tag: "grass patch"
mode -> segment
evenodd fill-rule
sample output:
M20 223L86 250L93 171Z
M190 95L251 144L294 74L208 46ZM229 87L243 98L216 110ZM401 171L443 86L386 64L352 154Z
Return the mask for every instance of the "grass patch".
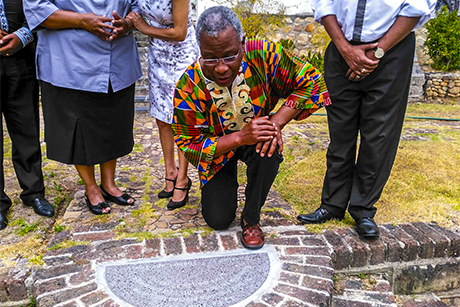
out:
M75 246L86 245L91 245L91 242L87 241L79 241L65 240L63 241L58 243L47 249L50 250L55 250L64 249Z
M26 258L30 258L34 257L38 254L42 254L45 250L44 237L37 235L27 237L18 242L14 244L0 245L0 259L2 259L4 265L7 265L8 261L12 259Z
M436 222L445 227L457 227L460 219L460 182L459 178L460 152L460 125L455 121L439 121L432 118L443 118L460 119L460 104L410 104L406 116L417 117L425 117L425 119L405 119L403 136L411 140L401 141L391 175L379 201L376 205L377 209L376 220L379 223L397 224L411 222ZM303 134L312 136L317 142L297 136L285 137L284 159L273 187L286 201L292 204L296 213L305 213L314 211L321 204L321 194L326 166L326 154L328 139L327 117L323 116L311 116L306 121L290 123L292 129L299 129ZM354 221L348 214L342 222L332 221L322 225L309 225L305 227L314 232L320 232L325 229L349 227L354 226ZM316 146L325 139L325 146Z

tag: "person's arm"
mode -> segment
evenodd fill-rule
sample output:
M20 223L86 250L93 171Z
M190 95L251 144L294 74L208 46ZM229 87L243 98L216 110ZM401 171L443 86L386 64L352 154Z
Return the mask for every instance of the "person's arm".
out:
M83 29L98 36L99 37L104 40L108 40L112 33L108 32L116 29L116 27L106 23L112 22L113 18L102 16L97 15L93 13L80 13L69 11L61 10L57 10L41 23L40 26L51 29L55 29L78 28Z
M189 0L173 0L172 4L173 20L173 27L169 28L159 28L148 25L147 23L138 13L134 12L129 13L127 18L129 18L137 29L142 33L150 37L164 40L177 41L182 41L186 38L187 30L188 19L189 9Z
M410 17L398 16L394 23L386 33L379 39L378 43L378 47L382 48L386 52L388 51L397 44L408 35L410 34L419 21L420 17ZM374 52L367 52L366 55L370 58L374 58L375 60Z
M366 55L366 51L370 50L372 51L378 45L377 43L358 45L351 45L345 37L338 23L335 15L327 15L322 18L321 21L331 39L338 49L340 53L347 63L349 67L347 74L350 80L354 80L356 76L362 77L367 75L371 72L378 66L379 60L374 58L370 58Z

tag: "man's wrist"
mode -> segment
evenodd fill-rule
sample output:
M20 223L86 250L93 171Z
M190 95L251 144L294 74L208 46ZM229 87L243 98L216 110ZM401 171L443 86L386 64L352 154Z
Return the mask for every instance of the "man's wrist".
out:
M31 31L26 27L23 27L17 30L18 31L13 32L21 41L24 47L28 44L34 41L34 37Z

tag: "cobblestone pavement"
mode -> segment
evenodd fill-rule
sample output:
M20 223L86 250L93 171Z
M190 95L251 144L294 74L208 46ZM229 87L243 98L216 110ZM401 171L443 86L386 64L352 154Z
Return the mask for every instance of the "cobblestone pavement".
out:
M96 278L98 267L119 261L159 260L177 256L200 257L217 253L245 251L239 241L238 220L227 231L213 231L208 228L200 213L198 180L196 172L191 167L189 173L193 183L189 204L185 207L174 211L165 210L167 200L159 200L156 195L164 186L161 152L156 126L146 112L136 112L135 147L133 153L119 160L117 180L125 190L137 199L134 206L124 207L113 205L111 215L95 216L89 212L83 200L84 193L74 169L45 159L43 164L49 190L54 200L62 197L56 220L37 217L16 200L10 214L11 222L23 218L24 225L39 225L33 236L18 236L18 231L26 226L11 225L10 231L0 233L2 244L20 245L22 241L32 240L47 245L43 255L38 255L37 266L29 267L27 258L2 259L0 270L0 306L28 306L31 295L39 306L99 306L131 306L115 297ZM275 249L280 266L280 272L270 286L242 306L258 307L267 306L382 306L448 306L435 295L419 301L413 297L397 297L394 292L403 293L423 288L415 281L416 273L421 276L431 270L432 275L441 274L446 281L451 281L453 289L458 286L460 246L460 233L439 227L435 224L417 223L402 225L381 225L381 238L376 241L361 241L354 230L350 229L312 233L296 223L294 210L272 189L263 210L261 223L267 237L265 245ZM18 190L10 164L5 161L7 191ZM438 290L436 281L425 280L423 287L429 285L432 291ZM417 272L410 271L410 267L421 267ZM327 138L316 141L325 146ZM65 173L66 181L56 173ZM73 199L65 206L68 195ZM285 134L296 133L288 130ZM61 180L54 181L55 176Z

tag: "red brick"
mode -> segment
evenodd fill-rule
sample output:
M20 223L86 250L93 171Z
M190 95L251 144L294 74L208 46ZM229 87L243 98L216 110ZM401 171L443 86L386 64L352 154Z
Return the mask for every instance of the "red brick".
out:
M238 242L236 237L234 236L236 235L222 235L220 236L222 244L225 250L233 250L238 248Z
M355 231L350 229L341 229L336 232L340 235L342 235L352 249L353 253L352 261L350 265L353 267L362 267L368 265L368 254L369 252L365 243L360 239Z
M195 234L192 234L184 238L184 241L187 254L188 253L198 253L200 252L199 235Z
M412 223L412 225L422 232L424 235L431 239L434 244L434 252L433 257L438 258L444 257L447 255L447 251L449 244L449 240L444 236L436 231L431 227L428 224L419 222L414 222L416 223Z
M383 243L385 247L385 261L388 262L397 262L401 261L402 258L403 260L403 251L402 242L401 242L391 234L389 230L381 226L380 231L380 239Z
M265 241L267 244L274 245L286 245L295 246L300 245L300 241L299 238L295 237L290 237L286 238L284 237L278 236L275 238L266 237Z
M333 247L333 251L331 255L332 261L334 265L334 268L338 270L347 268L352 264L353 254L349 246L343 238L337 232L333 231L324 231L323 235L328 243Z
M405 245L402 251L401 258L402 261L412 261L417 259L418 253L418 242L411 237L400 227L387 224L387 225L382 226L387 229L389 233Z
M207 235L202 236L203 244L202 242L201 250L204 252L212 252L217 251L219 250L219 246L217 238L216 233L212 233Z
M97 292L93 292L81 298L80 299L84 305L84 306L88 306L93 305L107 298L108 296L107 294L101 291L95 291Z
M163 239L165 254L168 255L179 255L183 253L182 246L181 238L179 237L169 237Z
M401 227L407 233L415 240L419 243L419 247L418 250L419 252L418 257L426 259L433 258L434 252L434 242L428 237L423 233L411 224L402 224Z
M139 243L139 245L129 245L124 248L124 253L127 259L138 259L142 258L142 247Z
M375 265L380 264L385 262L386 251L386 247L381 239L376 239L378 240L368 240L364 241L367 245L369 252L370 255L369 262L370 265Z
M447 257L456 257L460 256L460 234L444 228L440 227L438 224L434 223L430 223L429 226L435 230L437 232L448 238L449 242L448 248L447 251Z
M292 286L282 285L277 285L274 290L279 293L288 295L292 297L315 306L328 306L330 296L317 292L307 289Z
M161 239L157 238L153 238L155 239L149 239L145 241L145 252L144 257L147 258L152 258L157 257L161 255Z

